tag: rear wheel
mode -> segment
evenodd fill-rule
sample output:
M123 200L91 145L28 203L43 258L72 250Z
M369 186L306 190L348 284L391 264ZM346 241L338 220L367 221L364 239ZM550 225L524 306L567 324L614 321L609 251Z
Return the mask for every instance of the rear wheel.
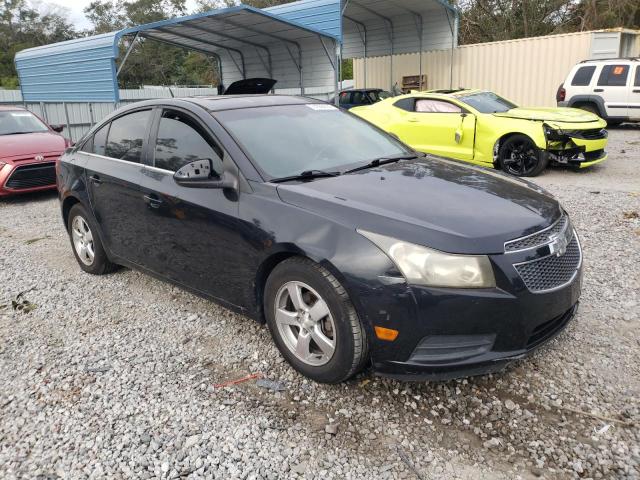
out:
M590 113L592 113L600 117L600 113L598 109L595 105L591 104L581 104L576 106L576 108L581 109Z
M71 208L68 218L68 230L75 257L79 265L85 272L96 275L100 275L112 272L118 267L109 261L100 239L97 234L97 230L91 218L81 204L76 204Z
M543 150L539 149L531 139L525 135L514 135L506 140L499 149L499 159L501 167L505 172L515 176L524 177L531 177L539 175L546 167L548 163L548 156Z
M270 275L265 286L264 304L267 323L275 343L283 356L297 371L319 383L339 383L346 380L362 369L368 360L368 351L365 331L345 290L334 276L324 268L307 259L297 257L286 260L277 266Z

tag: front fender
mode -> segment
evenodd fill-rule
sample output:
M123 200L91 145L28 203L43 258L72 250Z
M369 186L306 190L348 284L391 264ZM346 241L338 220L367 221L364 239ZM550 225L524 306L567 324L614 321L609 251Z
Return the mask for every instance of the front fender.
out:
M480 162L487 163L493 163L494 159L494 147L503 139L514 134L522 134L530 137L537 147L543 150L547 148L546 138L544 132L543 121L535 120L528 120L496 117L492 115L480 115L478 118L476 138L476 154L475 159Z

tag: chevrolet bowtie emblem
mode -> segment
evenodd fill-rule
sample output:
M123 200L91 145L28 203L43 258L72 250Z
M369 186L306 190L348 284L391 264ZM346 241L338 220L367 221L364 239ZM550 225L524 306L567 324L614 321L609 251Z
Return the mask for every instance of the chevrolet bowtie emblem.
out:
M565 254L568 246L568 241L566 235L562 233L562 235L550 236L551 243L549 244L549 248L552 255L559 257Z
M41 155L37 155L33 158L37 161L44 161L45 157Z

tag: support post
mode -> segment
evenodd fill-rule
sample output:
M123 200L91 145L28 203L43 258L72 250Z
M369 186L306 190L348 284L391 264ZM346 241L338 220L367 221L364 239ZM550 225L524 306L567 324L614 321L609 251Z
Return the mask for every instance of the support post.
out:
M131 43L128 48L122 61L120 64L116 73L116 79L120 74L131 52L132 51L139 36L139 32L136 32L136 33Z
M66 123L68 135L70 140L73 141L73 136L72 134L69 115L67 103L63 101L63 106L64 110Z

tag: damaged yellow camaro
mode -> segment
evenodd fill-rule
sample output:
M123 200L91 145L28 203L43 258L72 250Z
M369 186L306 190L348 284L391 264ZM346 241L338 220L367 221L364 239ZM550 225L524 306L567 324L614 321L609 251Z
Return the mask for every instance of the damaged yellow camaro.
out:
M403 142L420 151L502 169L507 173L518 176L535 176L541 173L550 162L583 168L602 162L607 159L606 148L608 135L605 121L593 114L582 110L569 108L522 108L492 92L462 89L458 90L421 92L390 98L370 106L359 107L349 110L357 115L400 138Z

